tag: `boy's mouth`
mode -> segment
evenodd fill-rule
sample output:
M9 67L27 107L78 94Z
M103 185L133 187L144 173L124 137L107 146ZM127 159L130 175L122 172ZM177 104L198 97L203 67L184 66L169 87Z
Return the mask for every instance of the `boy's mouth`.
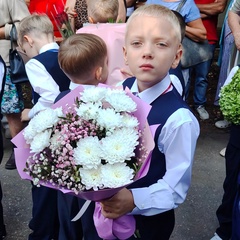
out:
M155 68L150 64L143 64L139 67L143 70L149 70Z

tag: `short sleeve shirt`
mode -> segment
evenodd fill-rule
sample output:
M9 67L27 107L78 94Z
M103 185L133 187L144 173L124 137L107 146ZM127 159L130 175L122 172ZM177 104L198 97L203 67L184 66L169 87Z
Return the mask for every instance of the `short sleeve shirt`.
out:
M239 15L240 15L240 0L235 0L233 3L231 8L230 9L230 10Z
M195 0L187 0L185 4L183 6L180 12L180 13L183 17L185 21L185 23L189 23L190 22L198 19L201 18L200 13L200 12L194 1ZM181 2L181 0L174 2L168 2L161 0L147 0L146 4L158 4L166 7L172 10L177 10L178 6Z

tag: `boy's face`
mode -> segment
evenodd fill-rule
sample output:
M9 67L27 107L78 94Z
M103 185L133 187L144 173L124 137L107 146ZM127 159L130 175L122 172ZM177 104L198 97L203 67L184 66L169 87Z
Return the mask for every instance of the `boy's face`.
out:
M148 16L136 16L132 21L128 27L124 51L124 56L127 63L134 76L138 79L139 92L151 87L162 80L167 74L170 68L176 68L179 62L182 52L181 45L174 28L170 22L164 19Z

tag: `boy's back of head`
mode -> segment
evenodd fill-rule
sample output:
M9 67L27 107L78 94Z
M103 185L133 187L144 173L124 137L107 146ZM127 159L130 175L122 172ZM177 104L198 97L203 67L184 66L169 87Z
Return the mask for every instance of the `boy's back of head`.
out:
M118 0L87 0L88 12L89 22L92 23L99 23L116 22L118 14L119 5Z
M97 67L104 65L104 62L107 57L107 48L105 42L99 37L93 34L85 33L75 34L66 39L61 43L58 56L59 64L61 68L70 79L74 82L80 79L89 78L94 72Z
M42 35L44 35L48 37L54 41L54 31L52 23L48 16L45 14L40 14L34 13L24 18L20 23L18 27L18 41L21 46L25 35L29 35L30 34L36 37L37 38L41 38Z

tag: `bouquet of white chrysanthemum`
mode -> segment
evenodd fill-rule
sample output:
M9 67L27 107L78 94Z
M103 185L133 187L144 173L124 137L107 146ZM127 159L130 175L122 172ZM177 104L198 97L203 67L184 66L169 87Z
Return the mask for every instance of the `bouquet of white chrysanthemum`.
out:
M47 109L38 113L29 123L21 134L29 150L25 166L21 166L20 170L28 174L35 185L43 185L60 189L68 190L76 194L80 194L89 190L96 191L103 189L116 189L132 182L141 165L147 157L147 153L142 138L143 128L146 118L137 117L139 111L137 103L133 100L133 96L121 89L116 89L104 87L91 87L79 92L77 97L76 94L77 91L69 93L52 109ZM19 154L17 154L17 166L19 161L18 160Z

